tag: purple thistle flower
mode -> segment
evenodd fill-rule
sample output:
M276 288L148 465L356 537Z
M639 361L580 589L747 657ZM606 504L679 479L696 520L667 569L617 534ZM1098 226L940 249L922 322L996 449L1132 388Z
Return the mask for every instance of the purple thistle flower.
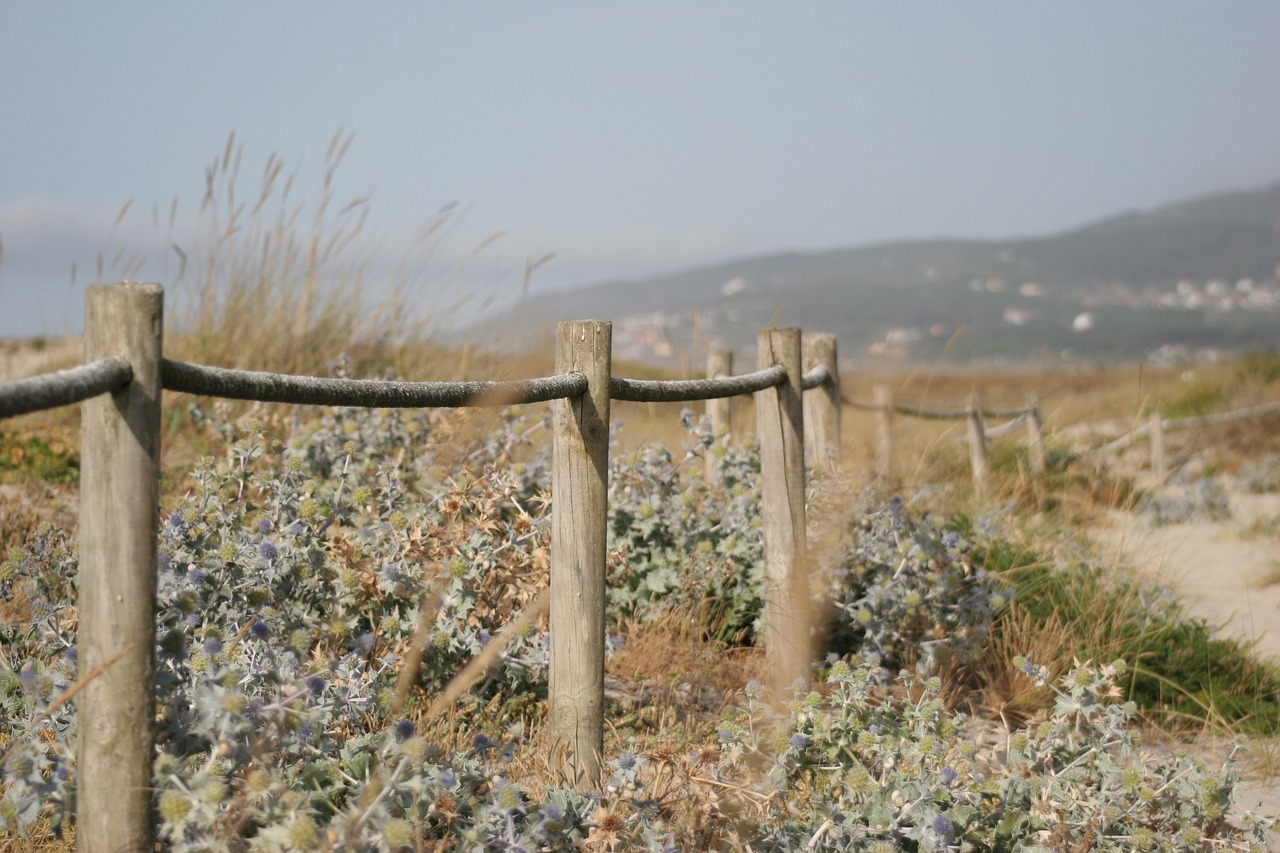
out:
M544 818L548 821L559 821L563 816L563 810L557 805L553 803L546 803L541 806L541 811Z
M395 723L394 728L395 735L397 739L403 741L413 736L415 729L414 723L407 719L401 719Z
M210 636L203 640L202 649L209 654L216 654L222 651L223 647L222 643L219 638Z
M808 741L807 737L801 733L795 733L790 737L788 742L791 748L796 749L797 751L805 749L807 747Z
M270 542L263 541L259 547L259 552L260 556L267 560L274 560L277 556L278 552L276 547Z
M323 678L317 675L311 675L305 679L306 686L311 693L316 696L320 695L323 691L325 686L325 682Z
M949 766L945 766L940 772L940 776L945 785L948 787L954 783L958 775L955 769Z
M269 638L271 634L270 627L262 620L257 620L252 626L250 630L258 639L265 640Z
M70 646L65 650L64 655L67 661L74 663L78 661L78 650L76 646Z
M361 654L369 654L373 649L375 642L375 638L371 633L365 632L356 637L354 641L355 649Z
M180 513L173 512L168 519L168 525L176 530L180 531L185 527L185 523Z
M622 753L616 760L616 765L619 770L627 771L635 768L637 764L637 760L634 754L628 753Z
M477 734L473 740L473 748L477 750L484 750L495 746L494 742L487 736L483 734Z
M24 690L30 693L36 689L37 677L29 662L23 665L22 669L18 672L18 680Z
M257 524L257 529L262 535L270 532L272 525L270 519L262 518Z
M186 580L193 585L201 585L206 579L206 573L197 568L193 568L187 575Z
M942 814L937 814L933 820L931 826L934 832L950 840L954 827L953 823L949 818Z

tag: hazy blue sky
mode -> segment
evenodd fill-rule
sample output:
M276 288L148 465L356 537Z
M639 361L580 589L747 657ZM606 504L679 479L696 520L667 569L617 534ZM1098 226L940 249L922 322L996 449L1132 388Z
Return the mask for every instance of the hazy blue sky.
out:
M415 230L450 203L458 204L423 278L456 274L455 264L491 234L503 234L467 265L461 281L509 295L518 292L526 259L557 253L532 279L539 290L668 270L745 254L860 244L901 237L1022 235L1063 229L1097 217L1219 189L1260 186L1280 179L1280 2L866 3L649 2L641 3L303 3L15 2L0 7L0 336L78 328L82 293L124 201L135 203L111 245L150 251L158 244L150 213L177 198L184 223L200 205L205 171L233 130L244 147L242 196L252 195L271 151L298 173L293 199L316 198L325 149L339 127L355 134L334 191L340 201L372 193L369 228L387 257L402 255Z

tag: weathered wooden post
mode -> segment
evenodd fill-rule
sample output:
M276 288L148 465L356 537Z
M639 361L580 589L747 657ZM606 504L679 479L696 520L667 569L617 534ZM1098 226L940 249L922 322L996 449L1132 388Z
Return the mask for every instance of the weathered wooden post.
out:
M892 474L892 428L893 402L891 389L886 385L876 385L873 390L873 402L875 406L875 436L876 448L874 470L879 476L887 478Z
M611 323L604 321L560 322L557 327L556 374L579 372L588 379L588 390L578 397L553 401L553 440L549 700L549 757L562 782L580 789L600 787L603 741L603 708L605 633L605 581L608 448L610 415Z
M82 411L78 660L80 678L86 682L77 699L79 714L77 809L77 848L81 851L150 851L153 847L151 806L153 727L155 713L153 688L157 573L157 535L162 384L163 290L159 284L91 284L85 297L85 363L110 355L124 356L132 368L131 382L113 392L85 400Z
M1041 412L1041 401L1039 395L1032 395L1028 402L1027 415L1027 441L1030 473L1035 477L1041 477L1045 471L1045 457L1043 439Z
M1149 421L1151 463L1152 475L1161 481L1167 474L1167 467L1164 424L1162 416L1158 412L1152 414Z
M837 344L835 335L822 333L802 334L803 363L808 370L820 365L826 368L829 379L820 386L804 393L804 419L806 448L812 448L814 465L833 472L839 467L841 459L841 440L840 427L841 407L837 361Z
M712 433L718 438L731 432L731 398L723 397L706 400L705 410L711 421ZM710 379L722 376L732 376L732 366L733 354L729 351L710 351L708 355L706 377Z
M762 330L758 336L758 366L762 369L781 364L788 374L785 383L756 393L757 426L761 451L765 585L765 645L770 688L775 701L785 698L797 681L809 685L811 657L810 621L805 510L801 336L799 328Z
M987 442L983 416L981 395L975 391L968 397L967 412L968 438L976 499L979 503L985 500L988 475L988 465Z

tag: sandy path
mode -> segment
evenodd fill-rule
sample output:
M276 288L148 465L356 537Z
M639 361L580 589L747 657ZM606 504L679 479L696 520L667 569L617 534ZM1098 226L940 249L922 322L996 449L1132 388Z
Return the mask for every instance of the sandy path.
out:
M1280 516L1280 495L1252 495L1234 492L1230 494L1231 519L1215 522L1197 522L1154 527L1144 517L1114 511L1104 525L1089 531L1107 558L1164 581L1177 590L1190 612L1213 625L1223 635L1254 643L1259 656L1280 662L1280 583L1265 582L1280 569L1280 541L1272 534L1257 531L1256 523ZM1258 753L1246 766L1246 780L1237 793L1239 806L1267 816L1280 815L1280 778L1261 771ZM1207 754L1224 754L1226 744L1201 744ZM1273 833L1267 850L1280 851L1280 834Z
M1280 495L1252 495L1234 492L1230 494L1231 518L1223 521L1187 523L1154 527L1141 516L1120 512L1112 513L1106 526L1090 531L1106 555L1174 586L1193 615L1204 618L1222 634L1257 644L1259 655L1280 660L1280 584L1266 584L1266 579L1280 568L1280 543L1271 535L1250 529L1259 522L1280 516Z

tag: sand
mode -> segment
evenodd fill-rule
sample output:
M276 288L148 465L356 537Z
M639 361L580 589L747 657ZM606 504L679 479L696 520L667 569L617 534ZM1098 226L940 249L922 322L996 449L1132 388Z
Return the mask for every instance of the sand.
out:
M1280 663L1280 582L1270 582L1273 577L1280 581L1280 523L1265 531L1264 524L1280 516L1280 494L1253 495L1232 491L1229 495L1232 517L1222 521L1202 521L1155 527L1143 516L1117 511L1111 513L1104 524L1090 531L1105 557L1166 582L1176 590L1192 615L1206 619L1221 635L1253 643L1259 656ZM1268 765L1260 748L1256 746L1245 763L1247 779L1238 792L1238 806L1264 816L1280 816L1280 779ZM1210 738L1194 747L1208 757L1225 753L1226 742ZM1273 833L1267 850L1280 851L1280 835Z

